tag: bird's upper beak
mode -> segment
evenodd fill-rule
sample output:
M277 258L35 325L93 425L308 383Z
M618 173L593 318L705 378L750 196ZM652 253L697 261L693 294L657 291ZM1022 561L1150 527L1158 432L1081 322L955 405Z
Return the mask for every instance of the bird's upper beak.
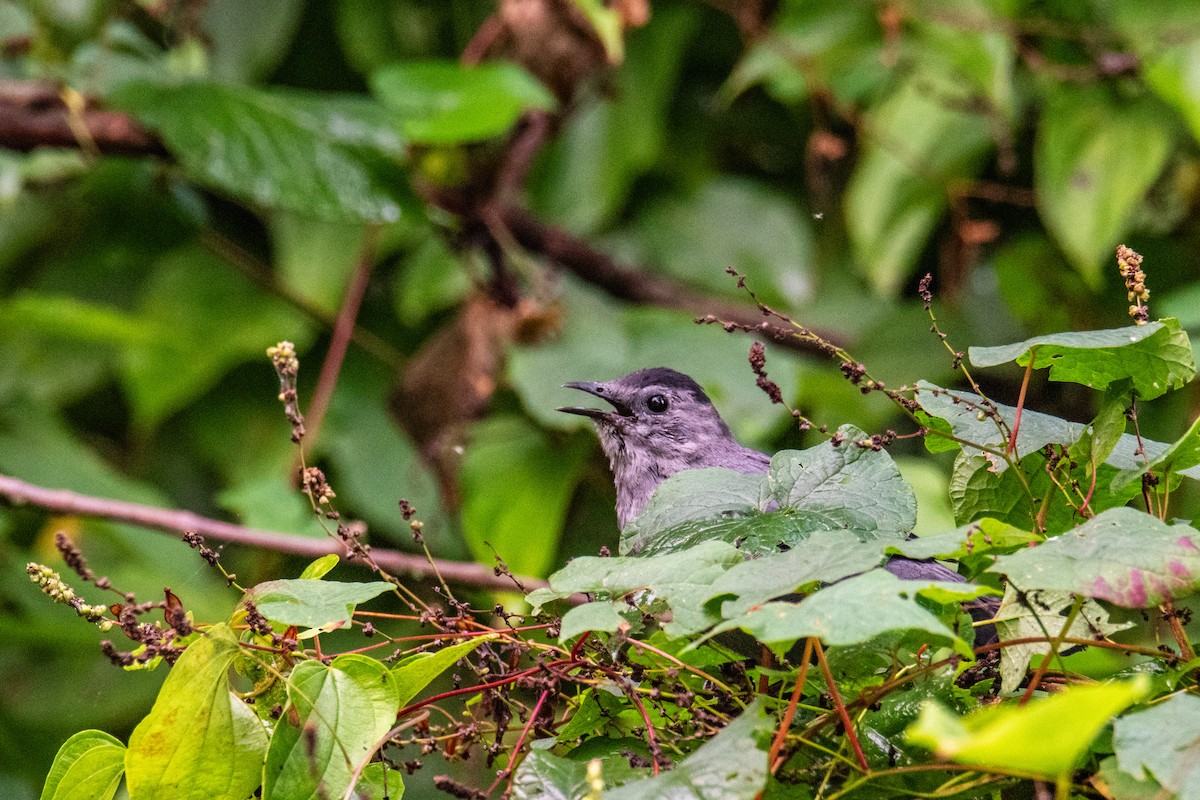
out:
M601 382L572 382L563 384L564 388L575 389L589 393L606 401L612 406L616 414L623 416L632 416L632 409L625 403L613 396L611 388ZM586 416L595 419L612 416L612 412L601 409L580 407L561 407L556 410L561 412Z

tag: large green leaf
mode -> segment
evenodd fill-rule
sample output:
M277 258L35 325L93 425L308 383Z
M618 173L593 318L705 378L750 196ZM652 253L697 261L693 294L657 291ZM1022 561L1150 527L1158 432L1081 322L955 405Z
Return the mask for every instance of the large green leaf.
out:
M1200 533L1186 525L1169 525L1146 513L1130 508L1113 508L1037 546L998 558L991 570L1004 574L1023 590L1048 589L1067 591L1132 608L1147 608L1194 593L1200 586Z
M260 583L247 591L247 598L252 601L263 615L269 619L283 624L311 628L335 628L345 626L353 615L355 606L394 588L391 583L380 581L361 583L339 582L305 579L284 579Z
M861 644L890 631L920 631L935 639L951 643L965 655L970 655L970 648L933 614L916 602L917 595L931 593L938 603L973 599L992 590L967 584L901 580L882 569L844 580L817 592L798 603L772 602L747 610L745 614L726 620L714 629L715 633L740 628L777 652L786 652L797 640L813 636L832 646Z
M1020 706L1014 704L992 705L961 719L936 703L927 703L922 709L921 716L907 732L908 740L936 751L940 756L962 763L1055 777L1067 773L1075 767L1091 743L1113 716L1145 696L1149 690L1149 682L1144 676L1132 681L1070 687L1047 699Z
M537 576L543 575L554 565L559 536L569 502L585 465L589 449L587 440L578 434L565 439L538 430L518 416L496 417L472 428L471 442L463 461L461 473L463 531L469 547L476 559L487 563L498 554L515 573Z
M774 552L781 543L793 548L814 530L848 529L856 531L860 538L900 538L916 524L916 499L888 453L860 445L867 435L851 425L838 429L839 444L828 441L802 451L782 451L773 456L767 476L748 476L717 469L681 471L662 483L641 514L623 529L621 541L622 552L643 554L664 553L686 548L709 538L735 543L747 553Z
M1151 400L1171 390L1180 388L1195 377L1196 368L1189 339L1177 320L1169 318L1141 326L1095 331L1063 333L1035 337L1019 343L995 347L971 347L968 352L971 363L978 367L989 367L1014 361L1021 366L1027 366L1031 360L1035 369L1049 367L1050 380L1076 382L1102 391L1116 382L1128 379L1141 399Z
M1175 794L1181 800L1197 800L1200 796L1200 762L1195 757L1200 745L1200 698L1183 692L1147 709L1117 719L1113 726L1113 745L1120 770L1138 779L1151 777Z
M1034 157L1034 182L1040 215L1078 272L1095 287L1101 284L1102 266L1126 231L1131 212L1157 178L1169 154L1172 136L1161 108L1146 100L1134 98L1117 101L1105 86L1056 86L1046 101L1038 132Z
M316 798L341 797L349 786L353 772L369 755L372 747L393 726L399 706L397 686L391 672L380 661L358 654L349 654L336 657L328 666L316 661L304 661L291 672L288 684L289 711L277 722L267 754L263 785L263 800L311 800Z
M935 226L947 210L949 184L971 176L992 144L987 119L964 110L968 104L952 100L963 92L950 81L930 73L915 73L870 114L864 138L865 144L845 194L845 220L859 266L877 292L893 294L903 285Z
M228 672L241 651L228 627L214 626L187 648L168 675L149 715L141 721L130 736L125 766L128 791L132 800L210 800L215 797L247 798L263 781L262 767L268 744L267 732L255 713L229 689Z
M379 70L371 78L372 89L382 102L398 114L405 135L414 142L441 145L480 141L506 132L526 110L534 108L549 110L555 106L555 101L550 91L514 62L497 61L471 67L454 61L405 61Z
M969 443L1004 452L1008 445L1007 437L990 417L981 415L981 397L969 392L943 389L925 381L918 381L915 398L925 413L947 422L953 435ZM1050 444L1073 445L1085 435L1089 426L1025 408L1015 449L1016 458L1022 459ZM1145 463L1145 458L1154 459L1168 449L1167 444L1123 433L1117 440L1104 462L1117 469L1137 469ZM993 402L993 406L1010 431L1015 421L1016 408ZM992 468L1000 473L1007 469L1007 462L991 454L986 454ZM1194 467L1178 471L1189 478L1200 480L1200 468ZM969 445L961 445L965 454L983 454L980 450ZM935 433L926 438L931 441L938 439ZM1144 456L1138 451L1144 447Z
M765 714L761 704L756 701L720 733L682 761L669 772L646 780L629 783L604 793L605 800L737 800L754 800L764 788L768 775L768 764L763 741L771 728L771 719Z
M390 221L400 219L403 207L411 202L411 193L396 161L404 155L394 118L387 110L363 97L317 95L198 82L173 86L148 83L127 83L109 99L112 104L135 115L143 123L158 133L192 179L259 206L284 208L311 215L345 220Z
M56 755L42 790L40 800L109 800L114 796L125 768L125 746L113 736L98 730L85 730L72 735L62 746Z
M744 555L731 545L720 541L709 541L687 550L645 558L628 556L611 558L587 557L576 558L549 578L549 589L536 590L527 598L536 609L548 602L584 592L604 594L608 599L599 602L625 607L624 597L633 592L649 590L651 596L665 601L673 610L672 618L663 628L672 635L698 632L718 621L719 617L704 608L704 601L713 596L712 582L729 567L742 562ZM564 618L562 635L587 629L586 624L618 625L618 621L610 611L590 609L586 605L571 609Z

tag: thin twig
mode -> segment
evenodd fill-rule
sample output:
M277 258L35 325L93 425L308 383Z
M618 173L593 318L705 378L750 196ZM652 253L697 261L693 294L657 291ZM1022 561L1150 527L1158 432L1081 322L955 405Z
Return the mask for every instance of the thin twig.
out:
M822 646L818 640L814 645L816 656L829 690L836 710L843 724L846 735L854 751L859 765L863 772L869 772L870 768L854 730L853 723L847 711L846 706L840 695L830 669ZM808 641L814 641L811 637Z
M811 659L813 647L813 637L808 637L805 641L804 649L794 689L779 728L769 750L768 766L773 775L783 763L778 759L796 711L806 681Z
M334 553L346 557L347 549L338 542L246 527L201 516L189 511L162 508L80 494L72 491L46 488L0 474L0 496L17 505L32 505L54 513L83 515L119 521L150 529L172 533L196 532L210 538L230 543L312 558ZM431 578L439 575L449 582L495 590L513 590L512 579L506 576L496 576L490 567L478 563L435 560L433 566L422 556L384 549L373 549L370 554L378 565L390 571L419 579ZM539 579L519 576L519 580L529 588L546 587L547 583Z

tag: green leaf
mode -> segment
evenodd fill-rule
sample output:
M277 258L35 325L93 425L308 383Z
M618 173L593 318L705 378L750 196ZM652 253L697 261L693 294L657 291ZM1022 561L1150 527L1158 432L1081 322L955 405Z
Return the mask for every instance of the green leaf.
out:
M627 608L622 598L631 593L648 589L650 597L664 601L673 610L672 619L662 627L668 634L674 636L698 632L718 621L720 617L705 608L705 601L713 596L712 582L728 568L743 561L744 555L727 542L709 541L683 551L658 555L653 558L631 557L578 557L549 577L550 590L529 595L529 602L539 607L549 601L583 592L602 594L612 600L598 601L605 605L617 604L618 609ZM576 611L576 622L595 621L611 627L615 619L610 611ZM582 630L573 624L575 634Z
M703 540L716 539L736 544L746 553L776 552L780 544L794 548L814 530L850 529L861 539L900 538L916 524L916 500L889 454L858 445L867 435L852 426L842 426L837 432L842 442L835 446L831 440L802 451L784 450L773 456L767 476L744 475L720 469L688 470L672 476L660 485L641 514L621 531L622 553L659 554L688 548Z
M1111 509L1038 546L1000 557L990 571L1003 573L1024 590L1051 589L1071 592L1132 608L1147 608L1194 593L1200 586L1200 533L1185 525L1170 526L1141 511L1124 507Z
M1138 484L1142 476L1151 472L1163 478L1169 479L1175 473L1185 473L1200 464L1200 417L1198 417L1184 435L1147 463L1136 469L1124 472L1114 480L1114 486L1124 486Z
M589 445L584 436L552 437L516 415L493 418L472 428L471 443L463 459L461 475L463 533L476 559L487 563L498 554L515 573L543 576L553 566L560 533L570 500L587 460Z
M1154 102L1128 97L1116 102L1106 87L1073 86L1054 90L1045 103L1034 151L1034 185L1041 217L1078 272L1095 288L1102 284L1101 266L1125 233L1131 213L1160 174L1171 149L1172 135L1161 110Z
M962 526L952 531L924 536L915 539L900 541L890 545L888 551L916 559L934 558L955 560L997 552L1008 552L1042 541L1043 537L1010 524L992 518L983 518Z
M806 637L817 637L830 646L862 644L886 632L912 630L921 631L939 640L950 642L965 655L970 655L970 648L933 614L915 601L918 594L937 592L937 601L972 599L992 590L967 584L920 581L904 581L882 570L875 570L824 588L796 604L780 602L767 603L738 617L726 620L714 629L714 633L740 628L777 652L785 652L797 641Z
M1093 740L1116 714L1144 697L1150 688L1148 679L1141 675L1136 680L1067 688L1047 699L1035 701L1023 706L1009 704L988 706L964 718L957 717L936 703L925 703L917 721L907 731L907 740L936 751L938 755L961 763L1037 774L1048 777L1064 775L1074 768Z
M397 684L391 672L379 661L360 654L347 654L336 657L328 666L316 661L304 661L294 668L288 682L289 707L276 724L267 754L263 785L263 800L293 800L298 798L341 797L349 786L353 772L371 753L371 748L392 728L399 705Z
M300 576L300 579L307 579L318 580L322 578L340 563L340 557L336 554L332 553L321 557L313 561L305 567Z
M154 341L165 334L167 330L110 306L86 302L68 295L54 295L40 292L22 291L0 303L0 329L9 335L36 333L49 337L124 346L135 346Z
M1196 376L1196 367L1188 337L1175 318L1117 329L1055 334L1035 337L1019 343L995 347L971 347L968 352L971 363L978 367L989 367L1014 361L1021 366L1027 366L1032 360L1034 369L1049 367L1050 380L1076 382L1101 391L1124 379L1130 379L1140 399L1149 400L1185 385Z
M1113 726L1113 747L1120 770L1138 780L1152 778L1183 800L1197 800L1200 796L1200 764L1195 757L1200 741L1200 699L1190 694L1177 694L1147 709L1116 719Z
M355 800L401 800L405 791L405 787L401 771L388 767L381 762L371 762L363 771L359 780L354 788L355 794Z
M332 582L304 579L283 579L258 584L247 591L247 599L253 602L261 613L269 619L283 624L309 628L334 629L348 624L357 604L365 602L393 588L391 583L380 581L362 583Z
M114 796L125 768L125 746L113 736L98 730L85 730L72 735L60 748L49 771L40 796L40 800L108 800Z
M992 143L987 120L981 115L966 112L967 102L953 102L964 91L952 81L928 70L911 75L889 98L873 110L868 120L863 148L845 194L845 218L856 260L877 293L893 294L902 286L935 227L947 210L949 184L972 176Z
M625 783L648 770L629 767L629 759L619 754L588 760L576 760L556 756L545 750L533 749L517 768L513 783L513 799L518 800L568 800L597 796L590 793L597 784L607 789Z
M1067 617L1076 599L1075 595L1068 592L1037 590L1018 591L1009 585L996 615L996 630L1001 641L1060 636ZM1134 626L1132 622L1117 623L1111 622L1107 611L1094 600L1085 599L1064 638L1097 639ZM1007 693L1015 691L1023 681L1032 658L1049 653L1050 643L1009 644L1001 652L1001 691Z
M292 90L263 91L247 87L198 82L172 86L149 83L126 83L109 100L160 134L191 179L259 206L284 208L309 215L341 220L387 222L399 219L403 208L411 202L411 191L395 161L403 157L403 147L390 112L366 98L308 94Z
M131 799L169 797L173 800L209 800L215 797L248 797L263 780L262 767L268 744L266 729L252 710L231 692L228 681L229 668L242 651L226 626L215 626L190 645L169 672L152 709L131 734L125 763L127 786Z
M569 609L562 617L560 626L559 641L566 642L583 633L591 631L613 633L630 624L622 614L621 606L628 613L628 606L623 603L599 602L589 602Z
M980 420L981 398L973 393L945 389L924 381L918 381L915 398L925 412L949 423L954 436L976 445L1004 452L1008 445L1007 436L989 416ZM1080 441L1088 426L1025 408L1015 450L1016 458L1022 459L1052 443L1070 446ZM1145 461L1138 448L1144 447L1146 458L1155 459L1167 449L1167 444L1123 433L1104 462L1117 469L1138 469ZM991 468L1000 473L1007 470L1007 461L968 445L963 445L963 453L985 455ZM1015 408L992 402L999 415L1011 431L1015 418ZM1180 471L1187 477L1200 480L1200 467Z
M528 109L552 110L556 104L549 90L515 63L496 61L476 66L468 66L458 62L429 60L398 63L375 72L371 79L372 90L381 101L399 115L404 133L411 141L434 146L480 141L505 133Z
M682 761L671 771L649 779L630 783L604 793L605 800L735 800L754 800L763 789L768 779L767 758L762 742L771 728L772 721L764 712L762 705L756 701L722 731Z
M398 707L403 707L408 705L431 681L482 644L496 637L489 634L481 636L473 636L459 643L428 653L418 653L399 662L391 670L399 689Z
M738 599L724 602L721 612L727 618L750 612L753 607L817 583L833 584L845 578L865 572L879 565L882 559L880 542L862 541L851 532L840 530L814 531L801 545L786 552L769 555L735 564L712 582L710 598L716 598L728 594Z
M304 6L302 0L263 0L253 3L245 3L240 0L212 0L202 8L204 41L208 48L208 61L212 77L228 83L247 83L266 78L285 56L301 22Z

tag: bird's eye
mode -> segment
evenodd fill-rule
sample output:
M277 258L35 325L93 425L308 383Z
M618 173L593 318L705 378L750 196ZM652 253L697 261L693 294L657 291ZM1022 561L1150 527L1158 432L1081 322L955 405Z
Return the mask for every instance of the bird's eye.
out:
M647 406L651 412L661 413L666 411L669 404L667 399L662 394L657 394L650 397L647 401Z

